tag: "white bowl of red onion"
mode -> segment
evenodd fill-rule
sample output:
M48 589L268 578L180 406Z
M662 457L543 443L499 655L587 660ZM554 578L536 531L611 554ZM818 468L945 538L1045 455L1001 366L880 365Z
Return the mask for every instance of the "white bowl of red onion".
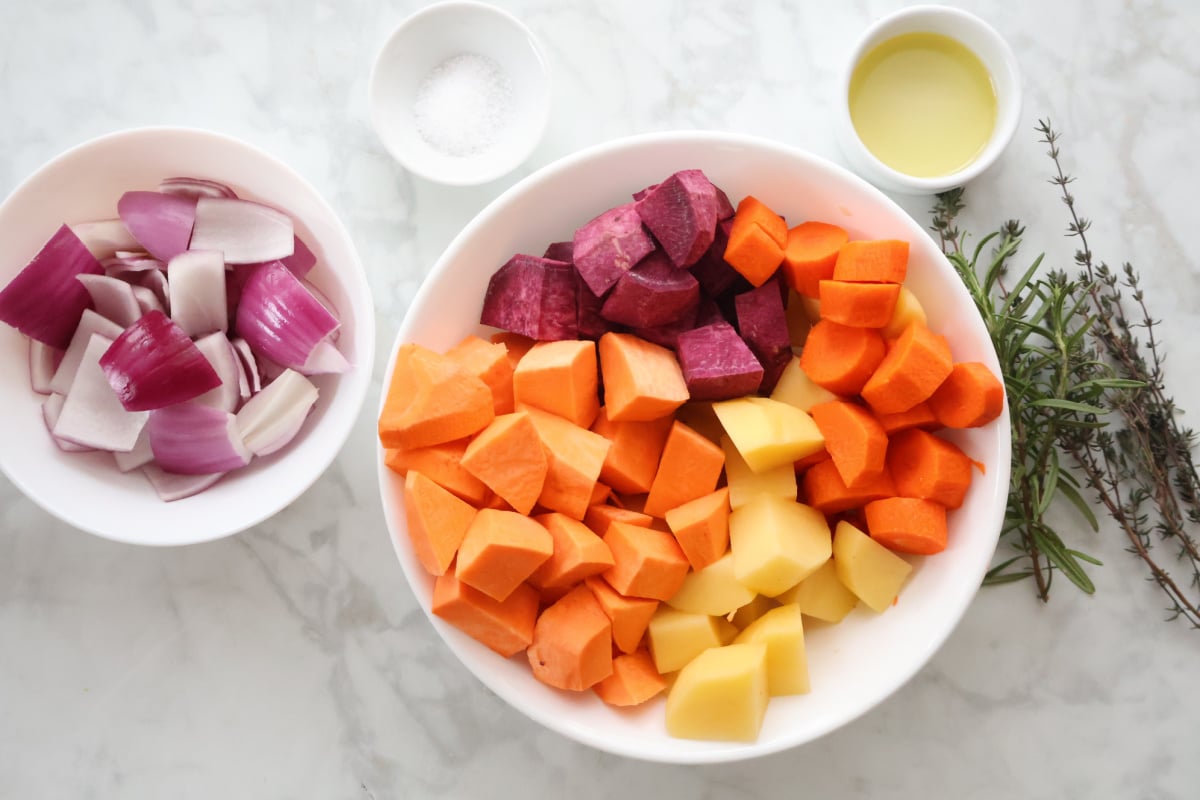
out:
M337 455L362 407L375 349L373 306L364 270L348 233L316 190L283 162L237 139L201 130L162 127L127 130L97 138L65 152L31 175L0 207L0 470L33 502L71 525L110 540L149 545L180 545L217 539L254 526L290 504L318 478Z

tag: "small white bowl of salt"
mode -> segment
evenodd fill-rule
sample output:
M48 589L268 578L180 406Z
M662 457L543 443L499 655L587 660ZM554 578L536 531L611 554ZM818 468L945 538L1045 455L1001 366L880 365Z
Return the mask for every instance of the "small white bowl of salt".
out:
M427 179L448 185L475 185L499 178L524 162L542 137L549 117L550 81L542 54L531 32L515 17L493 6L468 0L455 0L430 6L405 19L388 38L376 58L369 83L371 122L387 150L408 170Z

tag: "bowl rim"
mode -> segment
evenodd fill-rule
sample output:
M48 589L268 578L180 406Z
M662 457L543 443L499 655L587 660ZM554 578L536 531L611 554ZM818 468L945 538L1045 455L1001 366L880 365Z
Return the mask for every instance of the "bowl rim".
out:
M525 700L523 696L485 678L463 657L456 642L447 637L448 626L435 617L410 580L400 551L409 541L391 528L391 511L388 507L390 471L384 464L385 450L376 438L377 475L389 536L407 585L431 625L456 659L488 690L502 698L510 707L547 729L601 751L648 762L680 764L713 764L748 760L781 752L816 740L861 717L898 691L926 666L961 621L972 602L990 564L994 546L964 579L977 588L927 636L927 648L910 668L895 673L860 704L842 716L833 716L808 737L782 737L771 742L737 743L713 743L713 749L669 753L647 752L571 724ZM872 195L893 214L912 220L935 248L931 235L893 200L863 178L836 163L801 148L749 134L716 131L672 130L631 135L595 144L552 162L519 181L482 209L449 244L425 278L408 309L420 306L469 240L509 203L532 187L575 168L578 164L657 144L683 142L738 146L764 150L780 157L800 160L838 180L848 181ZM1000 418L992 424L997 425L999 456L996 465L989 465L999 476L987 526L993 545L999 540L1010 476L1010 447L1009 409L1006 401ZM386 366L377 413L382 410L399 346L412 339L411 316L408 312L398 331ZM992 347L992 368L999 362ZM970 300L964 285L961 296Z
M69 519L49 504L24 479L21 474L9 469L4 460L0 458L0 471L23 495L52 516L72 527L103 539L123 544L165 548L207 543L238 534L258 525L287 508L322 477L343 449L355 423L364 408L373 368L376 333L374 305L365 269L349 231L332 206L307 178L281 159L258 146L232 135L201 127L181 125L149 125L116 129L87 139L59 152L17 183L0 204L0 215L27 189L60 164L85 150L119 140L159 136L193 136L217 140L221 145L241 148L272 165L300 183L311 195L319 209L328 215L338 236L343 239L350 257L338 274L346 273L344 288L349 296L358 295L358 301L371 311L365 318L355 318L357 346L361 349L360 368L354 368L342 376L340 390L348 392L350 413L328 420L338 445L319 459L305 462L318 467L308 479L297 482L293 491L286 493L286 502L275 508L253 514L234 525L214 528L212 534L184 541L150 541L123 536L120 531L106 530L88 523L85 519Z

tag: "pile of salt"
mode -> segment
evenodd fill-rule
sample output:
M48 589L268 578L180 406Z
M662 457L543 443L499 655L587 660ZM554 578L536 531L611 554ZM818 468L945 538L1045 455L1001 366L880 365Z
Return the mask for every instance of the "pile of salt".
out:
M433 68L423 80L418 89L413 110L418 133L434 148L448 155L462 157L477 155L495 143L504 127L508 124L512 109L511 98L512 94L510 78L493 59L473 53L463 53L446 59Z

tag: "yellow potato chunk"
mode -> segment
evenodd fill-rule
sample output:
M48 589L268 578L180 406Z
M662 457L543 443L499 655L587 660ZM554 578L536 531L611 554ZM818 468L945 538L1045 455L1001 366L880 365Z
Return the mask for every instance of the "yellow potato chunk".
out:
M755 497L747 504L731 513L729 520L731 550L736 578L749 589L769 597L775 597L789 589L814 572L830 557L831 539L828 525L823 514L809 506L794 501L763 494Z
M885 339L893 339L899 336L908 325L914 321L918 321L923 324L927 324L927 316L922 306L914 293L905 286L901 286L892 317L886 326L880 330Z
M754 599L754 593L742 585L735 575L732 554L727 552L721 558L701 570L689 572L680 588L666 603L677 610L714 616L727 616Z
M777 598L782 603L795 603L803 614L831 623L838 623L854 608L859 598L845 586L838 577L835 564L832 558L814 573Z
M789 499L795 499L797 495L797 484L793 465L788 463L760 473L751 470L729 438L723 435L720 444L725 453L725 467L731 509L738 509L757 494L768 494Z
M762 473L784 464L791 464L797 460L821 450L824 446L823 436L809 415L800 409L777 400L759 397L744 397L712 404L713 409L729 437L751 471Z
M753 742L758 736L768 703L767 645L762 643L743 643L706 650L684 667L670 689L666 703L666 727L670 735L687 739Z
M650 651L656 668L661 675L680 669L705 650L725 645L729 630L718 622L726 622L707 615L680 611L664 605L657 609L648 626L647 635Z
M868 535L849 523L843 521L838 523L833 539L833 557L837 575L841 582L865 604L874 611L882 613L893 603L912 568L909 563L872 539Z
M749 626L734 640L734 644L761 642L767 645L768 688L770 696L779 696L809 693L810 687L801 611L795 604L786 604L770 610Z
M797 352L803 347L813 323L808 317L799 295L793 290L789 289L785 314L789 335L790 346Z
M740 631L759 618L769 610L778 606L779 602L775 599L756 594L753 600L740 608L731 616L730 621Z
M770 395L771 399L788 404L807 412L815 405L837 399L837 395L814 383L800 366L798 357L794 357L784 370L778 382Z

